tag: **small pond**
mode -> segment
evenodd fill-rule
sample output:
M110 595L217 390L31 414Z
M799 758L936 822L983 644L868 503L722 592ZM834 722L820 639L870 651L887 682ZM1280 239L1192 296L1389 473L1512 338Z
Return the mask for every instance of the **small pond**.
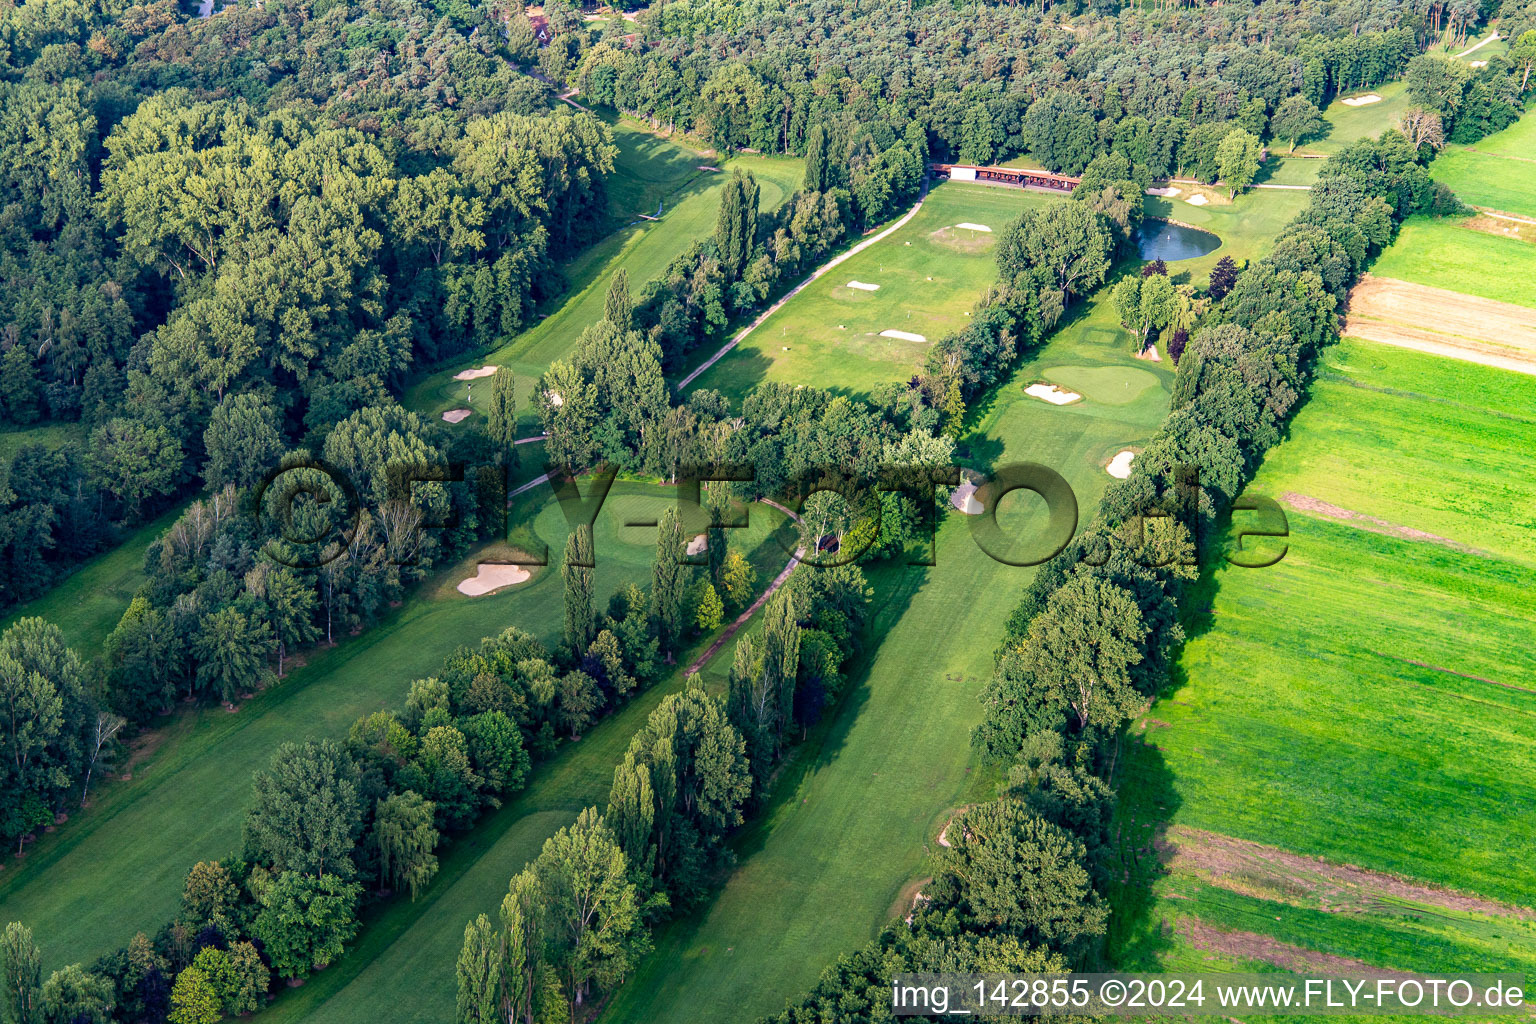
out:
M1222 243L1219 237L1211 233L1161 220L1147 219L1142 223L1137 236L1138 253L1142 260L1149 261L1160 259L1171 262L1195 258L1208 254L1218 248Z

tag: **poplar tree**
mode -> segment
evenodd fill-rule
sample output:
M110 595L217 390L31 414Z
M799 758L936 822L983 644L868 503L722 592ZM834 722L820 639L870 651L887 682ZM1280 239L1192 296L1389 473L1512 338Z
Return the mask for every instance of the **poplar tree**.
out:
M593 639L595 624L593 602L594 551L590 525L580 525L568 538L561 572L565 590L565 606L564 633L567 644L573 653L586 652Z
M827 191L830 185L828 171L828 144L827 133L824 125L818 123L811 128L807 138L807 143L803 187L806 192L818 193Z
M750 174L742 174L738 169L727 183L724 189L714 237L724 271L732 282L740 278L751 255L755 236L760 188Z
M517 424L515 397L515 375L509 367L499 367L491 380L491 395L487 415L487 428L489 436L511 465L517 465L517 457L515 448Z
M653 575L651 598L651 611L653 627L662 651L671 659L681 632L685 596L688 584L688 567L682 563L686 553L684 535L676 509L668 508L663 514L660 521Z
M629 331L633 326L633 312L627 270L621 267L616 271L611 282L605 299L604 318L622 331Z

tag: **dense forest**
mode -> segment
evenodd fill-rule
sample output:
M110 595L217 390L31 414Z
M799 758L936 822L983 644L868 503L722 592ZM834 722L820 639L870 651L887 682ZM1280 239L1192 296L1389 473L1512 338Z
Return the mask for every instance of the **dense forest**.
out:
M783 1020L859 1019L853 979L877 1000L891 963L1040 970L1091 962L1103 928L1111 741L1133 708L1162 684L1187 574L1165 556L1208 537L1304 392L1318 349L1336 336L1338 302L1406 215L1459 209L1423 168L1445 141L1473 141L1514 121L1536 88L1536 6L1507 0L1499 13L1511 48L1475 69L1422 52L1445 33L1461 39L1495 11L1477 3L1038 4L674 1L594 31L563 2L534 19L518 5L250 2L202 18L165 0L153 4L19 5L1 11L0 421L23 440L0 474L0 608L34 598L71 567L178 502L186 507L147 551L148 580L101 651L71 652L54 625L27 617L0 636L0 691L14 713L0 723L0 841L18 848L77 804L115 740L186 700L231 702L281 676L294 650L365 629L432 569L501 529L517 422L510 373L499 374L488 429L451 434L396 401L415 372L516 336L565 285L559 265L612 228L605 185L616 151L602 118L557 101L558 88L711 146L804 156L803 188L769 214L750 174L726 182L717 223L650 282L614 281L603 314L534 389L549 464L572 475L603 462L636 476L673 480L686 465L751 465L756 478L709 490L710 508L838 484L805 502L802 544L836 535L846 562L901 554L944 499L879 491L882 464L948 467L968 411L1131 253L1146 186L1172 174L1243 187L1261 145L1291 145L1320 131L1318 110L1340 91L1406 78L1414 106L1402 127L1329 158L1307 207L1261 262L1223 268L1204 293L1175 289L1154 272L1116 287L1115 301L1142 332L1168 329L1180 372L1167 428L1106 497L1096 525L1035 580L1004 636L977 749L1010 769L1010 795L967 812L977 831L1005 831L1049 869L1021 879L1017 864L958 840L912 926L849 958ZM556 650L514 630L459 653L340 743L286 746L255 778L244 849L192 869L178 918L95 964L41 977L30 933L13 926L0 945L11 1015L26 1021L203 1021L258 1008L273 978L298 978L340 956L364 902L427 884L439 846L520 787L532 764L661 676L664 659L751 602L755 584L714 528L704 570L682 564L681 527L665 521L650 589L630 588L598 611L577 530L563 560L565 632ZM514 880L499 921L471 921L459 969L461 1018L547 1020L620 984L656 923L703 898L778 761L837 695L863 635L864 575L849 565L793 575L739 654L723 699L690 688L665 700L619 766L607 810L586 813ZM813 388L762 385L738 403L706 389L675 395L667 380L837 248L922 195L930 159L983 164L1020 155L1083 179L1071 202L1026 215L999 235L998 277L965 330L936 342L920 372L864 401ZM317 463L341 468L357 494L296 504L308 536L353 523L325 557L268 538L249 511L272 471L287 468L292 489L325 488ZM601 935L566 903L577 865L600 862ZM402 490L387 465L442 468L459 460L472 472ZM1129 525L1154 506L1184 525L1173 536L1133 543ZM1032 915L1008 909L1028 884L1050 888L1049 909ZM1205 489L1192 507L1175 470L1198 464ZM28 441L37 426L66 427L65 444ZM1082 694L1061 665L1106 681ZM1067 640L1096 636L1092 666ZM885 529L863 526L878 503Z

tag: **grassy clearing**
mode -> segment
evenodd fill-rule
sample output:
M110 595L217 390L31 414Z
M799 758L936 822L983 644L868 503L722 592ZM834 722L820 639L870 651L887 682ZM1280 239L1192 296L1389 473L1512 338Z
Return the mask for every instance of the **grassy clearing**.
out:
M934 837L952 809L992 794L991 774L973 770L968 733L980 715L975 695L990 670L993 646L1030 570L1006 567L981 552L970 538L967 519L951 513L940 530L935 566L926 569L884 565L871 574L877 605L871 633L880 638L841 705L783 769L767 808L735 842L740 863L712 903L657 935L657 950L620 991L602 1019L614 1022L749 1021L809 986L828 962L866 940L905 907L910 881L924 874ZM1069 324L975 415L975 428L964 442L966 461L976 466L1034 459L1056 467L1073 483L1081 508L1091 509L1109 478L1101 467L1120 449L1145 439L1167 413L1168 372L1132 359L1130 337L1116 326L1105 300ZM1121 402L1094 400L1057 408L1023 394L1025 383L1055 373L1093 378L1096 386ZM1007 500L999 511L1005 529L1038 523L1034 509ZM1126 383L1143 383L1143 373L1156 381L1127 403Z
M1527 907L1536 905L1536 885L1523 862L1534 835L1528 808L1536 797L1536 660L1529 633L1536 605L1529 583L1536 553L1531 537L1534 487L1510 459L1531 437L1536 383L1521 375L1345 340L1328 353L1312 397L1249 489L1267 497L1296 492L1479 547L1484 554L1369 532L1331 518L1289 511L1288 552L1274 567L1252 570L1224 567L1193 602L1192 637L1181 658L1182 677L1127 745L1118 829L1130 883L1120 895L1115 951L1124 965L1175 970L1204 965L1211 952L1180 932L1191 919L1385 967L1426 971L1529 968L1536 942L1531 923L1388 899L1360 914L1325 913L1282 891L1245 893L1160 867L1153 840L1168 824L1204 829Z
M127 535L116 547L87 561L57 583L45 594L0 616L0 631L22 616L39 616L59 627L67 643L86 661L100 653L104 642L120 620L129 603L147 578L144 569L145 549L181 515L182 507L178 506Z
M964 327L969 311L997 275L993 251L998 233L1024 210L1063 201L1047 193L945 181L930 192L921 211L901 230L843 263L795 297L700 378L696 385L739 397L764 380L821 386L863 395L886 383L907 379L925 359L929 344ZM925 336L927 343L879 336L887 329ZM880 286L878 292L849 288L850 281ZM992 233L955 227L965 222L991 227Z
M1255 180L1259 184L1310 185L1314 184L1325 161L1318 159L1312 159L1280 155L1269 157L1262 166Z
M572 289L559 309L497 350L459 360L422 378L408 389L403 402L408 408L435 419L449 409L470 407L483 416L491 393L488 380L467 383L453 380L455 372L487 364L512 367L517 375L517 399L521 417L520 435L529 436L540 430L530 402L536 382L553 361L569 354L584 328L600 319L611 276L622 267L629 273L632 295L663 272L674 258L713 231L721 190L731 170L751 171L761 187L760 208L766 212L777 208L800 185L802 162L786 158L743 155L731 159L720 172L697 172L702 157L621 121L613 126L620 145L619 166L610 189L613 203L638 212L652 213L658 195L667 194L666 209L659 221L640 221L611 234L564 268Z
M1449 145L1430 166L1433 176L1451 188L1465 203L1536 219L1536 115L1528 114L1513 126L1469 146Z
M0 874L0 920L22 920L35 929L53 965L91 958L124 942L138 929L153 931L176 911L185 872L197 860L238 852L251 770L265 763L280 742L342 736L358 716L401 704L409 680L431 674L454 648L516 625L553 644L563 624L559 572L540 569L529 583L473 599L452 589L465 570L453 565L425 584L412 600L358 637L308 652L287 678L230 714L218 708L187 711L155 735L133 768L133 779L98 789L89 813L36 843L22 860L11 859ZM597 596L602 602L623 584L648 581L655 533L621 527L620 522L648 512L652 517L676 499L670 489L617 483L596 524ZM557 563L566 531L563 514L546 503L542 488L517 510L531 518ZM730 539L752 553L762 575L782 568L781 546L764 542L776 521L759 512L752 528Z
M1421 218L1405 221L1396 240L1370 268L1374 275L1461 292L1465 294L1536 308L1536 289L1530 285L1536 278L1536 246L1521 240L1494 235L1464 227L1462 220Z
M1355 90L1334 100L1322 113L1331 128L1324 138L1309 142L1298 148L1302 152L1332 155L1365 136L1378 137L1384 130L1395 126L1401 114L1410 104L1406 81L1396 81L1375 88ZM1343 100L1367 96L1372 94L1382 97L1380 102L1359 106L1346 105Z
M53 450L71 442L82 444L86 441L86 430L78 423L45 423L40 425L23 428L0 430L0 464L7 464L23 446L41 444Z

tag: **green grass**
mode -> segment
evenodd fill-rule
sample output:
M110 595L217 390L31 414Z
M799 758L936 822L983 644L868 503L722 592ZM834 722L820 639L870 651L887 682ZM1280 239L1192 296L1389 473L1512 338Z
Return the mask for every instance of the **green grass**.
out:
M1528 307L1536 308L1536 290L1530 283L1536 279L1536 244L1466 228L1461 220L1421 218L1405 221L1395 242L1378 258L1370 270L1373 274Z
M86 661L100 653L104 641L117 625L129 603L147 578L144 569L145 549L181 515L182 507L178 506L125 536L116 547L85 562L57 583L45 594L0 616L0 630L24 616L39 616L59 627L67 643Z
M966 518L950 513L940 529L935 567L881 566L870 576L878 594L872 633L879 640L835 714L784 766L768 806L735 841L739 864L715 900L657 934L656 950L618 992L602 1020L614 1022L750 1021L808 987L830 961L862 943L907 908L913 881L924 874L934 838L952 808L993 794L991 773L973 770L968 733L981 715L975 696L991 669L991 654L1017 595L1032 571L995 563L972 542ZM1132 359L1130 338L1116 327L1105 302L1078 317L974 414L975 429L964 442L969 462L1043 461L1059 469L1074 486L1081 509L1092 509L1109 478L1101 468L1119 449L1146 439L1167 413L1168 372ZM1062 372L1088 379L1120 403L1094 400L1058 408L1022 394L1028 380ZM1000 509L1005 529L1038 522L1031 508ZM1157 383L1125 403L1124 386L1145 374ZM835 361L826 368L832 383L842 371Z
M1283 146L1279 143L1273 143L1279 154L1266 159L1255 180L1259 184L1314 185L1325 160L1313 159L1285 156ZM1306 147L1299 147L1303 152Z
M1335 99L1322 113L1329 126L1328 134L1323 138L1310 141L1299 147L1298 151L1333 155L1364 136L1377 137L1385 130L1395 126L1401 114L1410 104L1406 82L1396 81L1373 88L1352 90ZM1343 103L1343 99L1371 95L1380 95L1381 101L1373 104L1352 107Z
M497 350L457 360L422 377L405 392L404 405L434 419L449 409L470 407L478 414L463 422L470 425L484 415L491 391L488 380L475 381L472 387L451 378L459 371L487 364L512 367L516 374L522 437L539 432L530 399L537 380L555 360L569 355L584 328L600 319L609 283L619 268L627 269L632 294L638 294L647 282L660 276L674 258L713 231L722 187L733 169L750 170L760 185L760 209L766 212L778 208L800 184L802 163L788 158L741 155L724 164L722 172L688 172L704 159L620 121L614 127L620 146L619 169L610 188L614 200L650 214L655 208L653 183L683 181L667 197L667 208L659 221L642 221L612 233L564 268L572 287L559 309Z
M56 423L50 422L30 427L0 430L0 464L8 465L22 446L39 444L53 450L71 442L83 444L86 439L86 430L79 423Z
M1328 352L1312 396L1248 490L1271 497L1294 492L1478 548L1481 553L1423 540L1404 540L1291 509L1285 558L1266 569L1221 568L1192 601L1192 637L1181 656L1178 683L1128 745L1117 829L1127 866L1152 892L1138 897L1136 883L1120 894L1116 954L1130 967L1193 968L1204 955L1172 936L1171 925L1190 915L1219 928L1253 931L1308 948L1412 971L1527 970L1536 948L1530 924L1388 902L1359 917L1272 903L1158 871L1146 845L1151 831L1169 823L1204 829L1525 906L1536 905L1536 885L1524 861L1536 832L1528 810L1536 796L1536 658L1529 643L1536 598L1529 584L1536 566L1536 485L1522 472L1536 420L1536 381L1518 374L1347 340Z
M715 389L739 398L763 380L812 385L865 396L880 385L906 379L922 364L931 343L962 328L980 296L998 277L993 251L997 234L1024 210L1064 201L1059 197L1031 191L947 182L934 188L913 220L888 238L844 262L800 293L698 379L695 386ZM923 335L928 343L878 336L887 329ZM992 234L954 227L961 223L978 223L993 228ZM881 286L874 292L847 287L850 280Z
M125 943L137 929L153 932L176 911L184 875L195 861L237 853L252 769L263 765L281 742L343 736L357 716L402 705L409 680L430 675L453 649L516 624L551 644L557 640L563 613L558 571L540 570L527 584L475 599L458 594L451 585L469 570L461 563L427 582L412 600L357 637L309 651L285 679L230 714L218 708L186 711L150 739L150 746L132 768L133 779L96 788L89 812L29 847L26 858L9 860L0 876L0 920L22 920L35 930L51 965L87 959ZM653 516L676 499L668 488L616 483L595 527L598 599L602 601L624 583L648 581L655 534L619 525L646 512ZM753 551L763 573L782 567L779 544L762 544L777 518L759 511L747 536L730 538ZM563 515L551 505L536 513L535 530L558 561L566 527ZM524 500L526 514L544 505L543 490Z
M1536 114L1528 114L1514 125L1469 146L1451 144L1432 162L1431 171L1435 179L1444 183L1468 204L1536 219Z

